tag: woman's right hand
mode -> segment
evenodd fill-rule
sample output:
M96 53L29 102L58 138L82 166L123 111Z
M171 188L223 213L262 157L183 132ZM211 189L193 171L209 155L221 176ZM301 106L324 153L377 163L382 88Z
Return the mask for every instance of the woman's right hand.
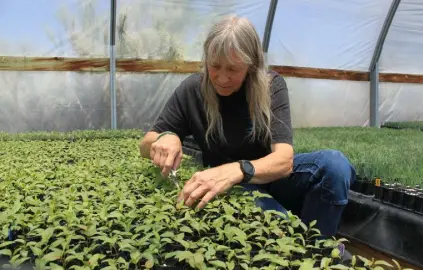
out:
M177 135L171 134L166 134L161 137L157 140L151 144L150 151L150 155L152 162L162 170L162 175L167 178L171 169L176 170L178 169L182 160L183 155L182 150L182 145L181 141Z

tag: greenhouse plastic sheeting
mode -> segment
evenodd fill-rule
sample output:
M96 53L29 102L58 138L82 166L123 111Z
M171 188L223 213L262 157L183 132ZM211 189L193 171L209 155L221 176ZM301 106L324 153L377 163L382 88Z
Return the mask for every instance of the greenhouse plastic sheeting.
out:
M44 0L40 1L0 1L0 24L5 27L0 27L0 55L15 56L55 56L78 57L90 56L91 57L108 57L109 53L108 44L109 19L110 15L109 5L109 1L78 0L68 1Z
M110 105L108 81L108 73L37 72L0 72L0 84L4 86L0 90L0 130L11 132L39 130L53 130L66 131L74 129L110 128ZM369 120L368 83L362 82L335 81L295 78L286 78L290 96L293 127L342 125L349 126L365 126ZM117 119L118 128L140 128L144 130L148 130L160 113L168 99L176 88L189 74L145 74L119 73L116 78L117 106Z
M383 0L367 0L345 1L326 0L320 1L298 0L287 0L278 2L274 21L269 49L269 64L297 66L367 71L369 67L380 32L390 6L391 1Z
M202 60L202 47L206 34L211 26L225 15L232 13L246 17L253 23L261 38L263 38L270 0L248 0L244 1L234 0L217 1L213 0L198 1L194 0L163 1L151 0L142 1L132 0L117 0L117 30L116 51L117 57L141 57L159 59L173 59L177 58L194 61ZM120 31L124 25L124 31Z
M423 74L423 0L402 0L398 8L386 38L382 52L380 62L380 72L387 72L411 74Z
M178 85L189 75L185 74L118 74L117 79L117 100L118 104L117 109L118 119L118 124L119 128L141 128L144 130L148 130L158 116L168 100Z
M289 91L290 98L292 123L294 127L337 126L335 125L352 126L363 126L367 124L369 119L369 105L368 101L369 91L369 84L365 82L338 81L296 78L285 78Z
M289 91L291 107L293 127L342 125L349 126L363 126L368 123L369 113L368 95L369 91L368 83L362 82L336 81L295 78L285 78ZM175 89L188 75L168 74L120 74L117 79L118 83L117 93L121 106L121 111L118 104L118 117L122 128L127 128L141 127L145 130L148 129L160 113L166 102Z
M378 0L334 1L287 0L278 2L270 40L268 58L269 64L367 71L381 30L392 1ZM270 0L225 1L165 0L117 0L116 58L138 58L201 61L203 42L208 29L223 16L232 13L247 17L252 22L263 40ZM0 72L0 131L57 130L61 131L88 128L110 128L109 73L35 72L5 72ZM20 1L0 1L0 24L9 26L0 28L0 56L109 57L110 1L80 0L64 1L44 0L25 3L25 9ZM365 126L369 124L370 83L347 81L294 78L287 78L291 101L291 108L294 127L321 126ZM117 73L116 83L117 99L117 128L149 128L178 84L190 74L151 74ZM423 2L419 0L402 0L395 15L384 45L380 61L380 71L423 74ZM420 84L392 84L380 83L380 121L404 121L423 120L420 102L423 98Z
M389 121L423 121L423 116L422 104L423 98L423 85L421 84L380 83L380 93L379 106L381 121L383 123Z
M110 128L110 105L108 81L109 73L86 73L64 72L25 72L3 71L0 74L0 131L13 132L21 132L45 130L69 131L77 129Z
M295 78L285 78L288 86L290 96L293 127L342 125L349 126L365 126L369 118L369 105L367 101L369 93L368 83L362 82L335 81ZM148 129L160 113L169 97L180 83L189 75L185 74L117 74L117 94L119 127L126 128L137 128Z

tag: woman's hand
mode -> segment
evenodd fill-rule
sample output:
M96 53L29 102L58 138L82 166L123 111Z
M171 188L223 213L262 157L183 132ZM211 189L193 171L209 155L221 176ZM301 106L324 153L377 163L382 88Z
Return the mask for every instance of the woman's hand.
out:
M239 163L230 163L217 167L208 169L194 174L191 179L186 182L185 185L178 198L178 202L183 200L186 206L192 206L196 201L200 200L197 206L198 209L202 209L206 204L216 196L225 192L244 178Z
M150 151L150 156L153 163L154 164L162 169L162 175L167 178L171 169L176 170L179 168L183 156L182 149L182 145L181 141L178 136L171 134L166 134L156 141L151 144Z

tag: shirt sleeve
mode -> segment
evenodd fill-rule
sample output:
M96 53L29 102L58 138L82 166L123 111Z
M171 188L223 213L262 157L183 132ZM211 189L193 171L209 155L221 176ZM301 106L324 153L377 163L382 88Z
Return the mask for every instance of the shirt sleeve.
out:
M176 89L169 98L161 112L151 128L150 131L154 131L160 133L167 131L175 132L183 142L184 138L190 134L188 119L184 112L185 108L187 108L186 104L187 100L186 96L187 86L186 81L183 81Z
M272 99L271 109L272 111L271 129L272 135L272 144L279 143L285 143L293 145L293 131L291 121L291 117L289 95L287 85L284 79L278 74L272 81L271 87Z

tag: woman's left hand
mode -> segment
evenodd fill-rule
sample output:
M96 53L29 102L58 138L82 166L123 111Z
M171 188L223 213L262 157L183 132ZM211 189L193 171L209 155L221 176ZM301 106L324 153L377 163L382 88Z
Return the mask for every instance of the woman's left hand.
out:
M207 169L203 171L195 173L186 183L178 198L178 202L182 200L184 201L185 205L191 207L196 201L200 200L197 206L198 209L202 209L206 204L216 196L225 192L244 178L239 163L236 162L223 165L218 167Z

